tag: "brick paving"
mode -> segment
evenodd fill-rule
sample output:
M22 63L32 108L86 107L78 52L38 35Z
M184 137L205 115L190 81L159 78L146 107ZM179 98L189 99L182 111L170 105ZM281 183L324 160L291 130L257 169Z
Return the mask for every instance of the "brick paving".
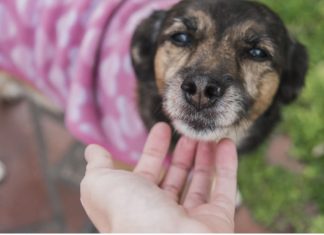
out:
M301 162L298 161L294 158L289 155L289 150L291 149L292 145L291 139L286 135L276 135L270 142L266 156L267 161L270 165L279 166L283 168L288 171L295 173L301 173L304 169L304 167Z
M7 175L4 181L0 185L0 232L93 232L92 226L81 206L79 198L79 183L83 174L85 165L82 153L84 146L73 139L63 126L63 116L51 114L27 101L23 101L13 105L0 105L0 159L6 165Z
M79 184L85 169L85 162L83 158L84 145L75 140L64 128L62 115L54 114L46 111L27 100L23 100L18 103L9 105L5 104L0 104L0 160L5 164L7 172L5 180L0 183L0 232L44 232L66 233L79 232L96 232L82 208L79 198ZM247 208L243 207L238 210L236 217L236 232L265 232L262 227L254 223Z

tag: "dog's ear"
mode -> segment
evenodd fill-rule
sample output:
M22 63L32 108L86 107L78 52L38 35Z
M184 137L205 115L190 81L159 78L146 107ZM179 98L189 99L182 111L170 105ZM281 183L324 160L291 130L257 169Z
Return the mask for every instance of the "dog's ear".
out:
M166 11L156 11L146 19L141 22L137 28L133 36L131 46L131 54L133 66L138 79L143 80L152 79L154 76L154 58L156 50L157 44L157 39L164 19L166 15Z
M292 41L290 45L288 56L288 60L286 66L282 74L281 81L279 88L279 100L284 104L288 104L296 99L305 82L305 77L307 72L308 66L308 55L305 47L300 43L296 41Z

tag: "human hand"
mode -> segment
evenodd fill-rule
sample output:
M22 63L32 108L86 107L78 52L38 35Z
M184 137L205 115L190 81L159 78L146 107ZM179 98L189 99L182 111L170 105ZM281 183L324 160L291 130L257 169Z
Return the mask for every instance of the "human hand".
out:
M85 156L88 163L85 176L81 183L81 202L91 220L100 232L234 232L234 218L236 189L237 155L235 145L229 140L223 140L217 144L197 142L183 137L179 140L174 153L171 164L162 178L163 162L169 146L171 135L170 127L162 122L152 128L144 148L142 156L133 172L114 169L112 158L103 148L95 145L88 146L85 152ZM186 181L191 177L191 183L185 195L181 197L181 193ZM213 174L215 175L216 182L211 189ZM195 161L191 176L189 173L192 167L193 161Z

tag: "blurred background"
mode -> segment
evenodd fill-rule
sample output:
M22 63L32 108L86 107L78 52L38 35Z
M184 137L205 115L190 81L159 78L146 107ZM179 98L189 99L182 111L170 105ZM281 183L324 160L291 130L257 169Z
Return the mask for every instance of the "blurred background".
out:
M249 156L242 156L239 167L239 187L242 194L242 205L238 210L236 220L236 231L241 232L324 232L324 45L324 0L260 0L280 15L294 36L307 47L310 57L310 66L305 87L300 98L293 104L284 108L283 120L266 143ZM84 146L73 138L65 129L62 115L35 105L32 100L28 98L13 102L2 102L0 106L0 161L5 165L6 176L0 183L0 232L91 232L95 231L86 216L79 202L79 184L84 172L85 163L83 159Z
M270 140L251 156L242 159L239 171L239 186L243 195L244 204L249 208L256 221L266 227L271 231L282 232L324 232L324 46L323 42L324 36L324 0L312 0L308 1L300 0L281 1L277 0L261 0L267 5L278 13L287 25L291 33L307 47L310 58L310 65L305 87L299 100L295 103L284 108L283 120Z

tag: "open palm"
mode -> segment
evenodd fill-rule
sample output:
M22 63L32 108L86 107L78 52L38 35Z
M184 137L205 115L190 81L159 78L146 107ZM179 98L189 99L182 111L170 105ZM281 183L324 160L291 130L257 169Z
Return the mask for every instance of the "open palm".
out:
M81 184L81 201L89 217L101 232L234 232L234 220L236 185L237 157L235 146L230 140L224 140L218 143L208 143L198 142L182 137L179 141L174 152L172 161L165 172L164 162L170 142L171 132L170 127L162 122L152 128L143 151L142 157L132 172L114 169L112 160L109 154L101 147L94 145L89 146L86 150L87 169L86 174ZM183 189L190 182L189 186Z

